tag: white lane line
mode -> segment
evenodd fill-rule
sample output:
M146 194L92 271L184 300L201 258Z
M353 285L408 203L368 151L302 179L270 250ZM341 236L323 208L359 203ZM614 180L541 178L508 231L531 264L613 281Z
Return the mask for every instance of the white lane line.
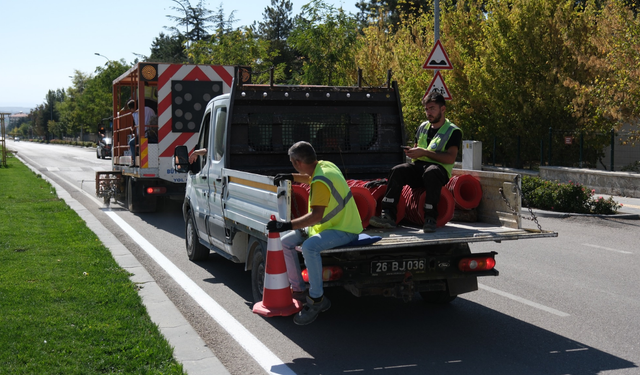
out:
M619 253L624 254L633 254L633 252L615 249L601 246L592 244L584 243L583 246L586 246L600 249L610 251Z
M479 283L479 288L487 291L513 300L535 308L542 310L561 317L566 317L570 316L570 314L548 307L509 293L496 289L490 287Z
M159 265L219 324L254 358L262 368L270 374L279 375L297 375L240 323L176 266L157 249L114 212L103 211L121 228Z

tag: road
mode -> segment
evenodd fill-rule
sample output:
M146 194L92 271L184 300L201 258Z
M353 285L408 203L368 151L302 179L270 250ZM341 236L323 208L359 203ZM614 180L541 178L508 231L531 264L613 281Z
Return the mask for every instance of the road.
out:
M252 313L250 275L242 266L213 255L205 263L188 262L184 248L184 225L180 211L181 202L165 202L156 214L132 214L115 204L108 210L94 196L94 171L110 168L110 160L97 160L93 149L9 141L8 145L43 174L57 182L82 204L135 255L231 374L265 374L264 363L282 363L270 368L272 373L291 374L638 374L640 361L640 275L640 221L585 217L539 218L542 228L558 231L558 238L471 244L473 252L497 250L497 268L501 276L480 279L480 290L460 297L448 306L429 306L417 297L409 303L382 297L355 298L343 290L326 290L334 305L311 325L300 327L293 324L291 317L265 318ZM143 238L190 280L177 282L144 248L137 236ZM114 215L131 228L126 231L113 220ZM194 289L204 291L204 296L194 293Z

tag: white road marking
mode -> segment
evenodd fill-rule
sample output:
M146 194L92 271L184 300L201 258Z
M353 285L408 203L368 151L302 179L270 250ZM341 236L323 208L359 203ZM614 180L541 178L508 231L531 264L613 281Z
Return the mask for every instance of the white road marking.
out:
M105 214L109 217L124 231L160 266L219 324L246 350L267 373L276 375L297 375L292 370L230 314L149 242L113 211L104 210ZM82 193L93 200L98 206L103 206L103 202L81 189ZM76 182L70 181L61 175L57 176L74 186Z
M219 324L254 358L262 368L270 374L282 374L296 375L293 371L261 342L182 271L176 266L157 249L114 212L110 211L103 211L121 228L159 265Z
M509 293L478 283L479 288L487 291L513 300L535 308L542 310L561 317L566 317L570 316L570 314L548 307Z
M619 253L624 254L633 254L633 252L615 249L601 246L592 244L584 243L583 246L586 246L601 249L605 250Z

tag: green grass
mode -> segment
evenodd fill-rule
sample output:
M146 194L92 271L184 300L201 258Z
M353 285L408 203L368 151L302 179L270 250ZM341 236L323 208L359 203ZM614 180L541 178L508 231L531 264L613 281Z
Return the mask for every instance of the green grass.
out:
M136 374L183 374L182 366L172 358L173 350L150 319L137 292L137 286L130 281L128 272L119 267L108 250L78 215L57 197L52 186L13 157L7 157L8 168L0 168L0 374L96 374L113 373Z

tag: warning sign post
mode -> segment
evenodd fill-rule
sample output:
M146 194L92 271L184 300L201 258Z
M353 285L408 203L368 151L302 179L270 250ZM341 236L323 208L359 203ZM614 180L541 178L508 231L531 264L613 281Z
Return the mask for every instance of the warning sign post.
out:
M438 70L449 70L454 69L445 50L440 40L437 40L431 52L423 65L423 69Z
M430 92L435 90L443 96L445 100L451 100L452 97L444 81L442 76L438 70L435 75L429 87L423 97L423 98L427 96Z

